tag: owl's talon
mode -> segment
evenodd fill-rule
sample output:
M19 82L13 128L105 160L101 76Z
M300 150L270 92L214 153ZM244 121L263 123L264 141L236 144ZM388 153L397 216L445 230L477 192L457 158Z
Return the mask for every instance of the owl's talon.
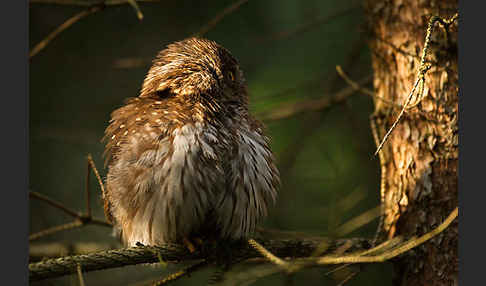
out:
M185 238L184 237L183 242L184 244L189 251L190 253L194 253L196 250L195 246L194 245L189 239Z

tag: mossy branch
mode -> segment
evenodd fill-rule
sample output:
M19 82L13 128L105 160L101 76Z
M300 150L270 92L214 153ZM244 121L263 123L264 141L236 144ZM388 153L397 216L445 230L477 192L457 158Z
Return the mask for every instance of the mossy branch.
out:
M29 264L29 281L37 281L77 273L78 263L82 268L84 273L92 271L146 263L158 263L161 257L163 261L175 263L185 261L207 259L208 263L216 263L217 256L208 257L200 252L191 253L181 245L169 244L160 246L145 246L103 251L82 255L67 256L55 259L50 259L40 262ZM302 258L310 256L315 249L321 242L320 240L259 240L259 244L272 253L281 257L287 257ZM365 250L371 247L368 240L364 239L355 238L332 241L328 251L329 253L345 244L351 244L349 251L354 251ZM231 256L233 260L238 261L243 259L258 258L262 255L249 245L245 245L234 249Z

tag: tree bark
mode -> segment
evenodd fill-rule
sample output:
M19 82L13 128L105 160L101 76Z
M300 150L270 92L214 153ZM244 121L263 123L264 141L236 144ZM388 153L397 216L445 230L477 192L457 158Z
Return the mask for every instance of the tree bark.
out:
M446 30L437 22L432 31L430 47L428 53L427 60L432 67L426 72L423 97L419 104L407 110L383 147L380 157L382 173L382 201L384 209L383 233L389 238L398 235L421 235L436 227L458 205L457 182L458 146L458 103L457 20ZM376 94L374 120L380 141L396 119L401 109L388 103L404 104L416 80L428 22L435 15L447 20L457 13L457 0L391 0L387 1L365 0L365 10L368 19L369 43L372 55L372 64L374 72L374 87ZM393 261L396 275L394 285L457 285L458 265L458 225L456 221L447 230L423 245Z

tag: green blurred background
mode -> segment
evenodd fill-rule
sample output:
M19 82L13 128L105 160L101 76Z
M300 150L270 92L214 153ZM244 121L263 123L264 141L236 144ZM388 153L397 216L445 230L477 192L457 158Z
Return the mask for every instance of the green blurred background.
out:
M139 3L144 19L139 21L131 5L108 6L102 11L86 17L62 33L30 61L30 190L45 194L79 211L85 211L86 154L91 153L103 178L105 174L102 155L104 146L100 142L111 112L122 104L124 98L136 96L153 57L168 44L194 34L224 9L236 1L161 1L157 3ZM367 46L363 12L359 1L343 0L308 0L302 1L250 0L216 25L204 36L223 45L238 59L247 79L250 95L250 108L257 118L264 119L266 114L292 104L330 96L348 86L336 75L335 66L341 64L350 77L358 79L371 75L370 54ZM314 236L336 236L336 232L342 224L379 205L379 171L377 158L373 157L374 147L368 119L373 107L371 98L357 93L345 102L322 111L304 112L282 120L265 120L282 177L282 186L278 203L262 226L273 229L301 232ZM73 6L37 4L31 3L29 11L30 47L34 46L65 20L85 8ZM179 265L162 269L141 265L84 274L87 285L135 285L158 278L180 267ZM309 269L288 278L278 274L259 279L254 285L335 285L345 276L346 270L326 275L327 270ZM39 244L54 242L86 242L118 246L108 227L88 226L83 228L61 232L33 242ZM38 200L30 199L30 233L71 221L70 217ZM391 268L387 263L361 267L361 272L345 285L391 285ZM210 268L178 281L174 285L205 285L214 268ZM103 218L99 188L93 175L90 181L92 206L95 217ZM377 219L344 236L349 237L373 237L377 224ZM77 277L71 276L36 283L32 285L78 285ZM249 271L249 267L241 267L241 272Z

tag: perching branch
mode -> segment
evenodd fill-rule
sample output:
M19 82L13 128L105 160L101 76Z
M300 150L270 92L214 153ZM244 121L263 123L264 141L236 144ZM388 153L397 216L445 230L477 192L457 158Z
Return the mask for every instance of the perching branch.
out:
M285 261L282 265L291 272L294 266L299 268L321 265L351 263L373 263L386 261L399 255L427 241L447 228L459 214L457 206L444 222L432 231L418 238L413 238L397 245L386 242L370 250L370 241L363 239L345 239L328 242L327 255L319 257L309 257L320 244L320 240L263 240L257 245L266 253L270 253L272 257L276 257L275 261L283 262L279 257L301 258L294 261ZM84 255L70 256L29 264L29 281L36 281L71 274L76 272L79 264L85 272L145 263L155 263L161 261L177 263L183 261L206 259L208 263L216 263L217 249L209 250L210 256L200 252L191 253L181 245L168 244L161 246L145 246L105 251ZM241 247L233 249L231 258L236 261L258 257L262 255L248 244ZM346 249L345 254L341 255L334 254L337 249Z
M29 281L36 281L58 277L71 274L76 273L78 263L82 266L83 272L106 269L145 263L157 263L162 259L163 261L175 263L183 261L190 261L194 260L207 259L209 263L216 263L216 256L207 257L201 252L190 253L183 245L168 244L160 246L145 246L103 251L84 255L79 255L63 257L55 259L50 259L40 262L29 264ZM316 247L320 244L319 240L262 240L258 243L279 257L308 257ZM367 239L346 239L330 242L329 252L336 249L346 243L351 243L350 251L364 250L368 249L370 245ZM245 245L240 248L233 248L232 259L239 261L245 259L261 257L259 253L249 245Z

